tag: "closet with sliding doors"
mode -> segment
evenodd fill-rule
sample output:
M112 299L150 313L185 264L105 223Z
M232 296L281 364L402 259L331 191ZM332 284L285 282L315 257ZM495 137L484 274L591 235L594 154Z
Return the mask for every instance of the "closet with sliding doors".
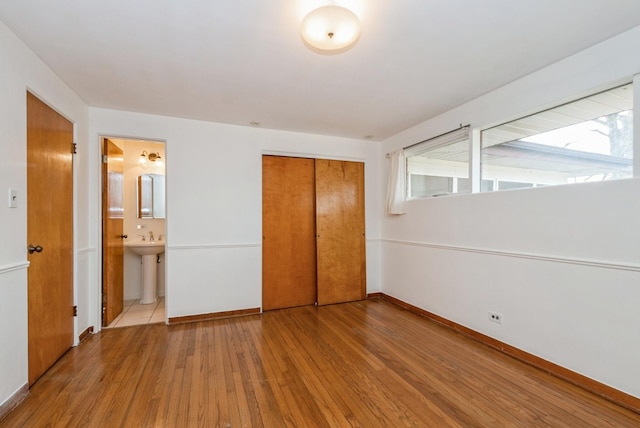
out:
M262 197L263 239L262 252L263 310L268 310L316 304L324 305L359 300L366 298L366 272L364 206L364 164L359 162L264 155L262 159L263 192Z

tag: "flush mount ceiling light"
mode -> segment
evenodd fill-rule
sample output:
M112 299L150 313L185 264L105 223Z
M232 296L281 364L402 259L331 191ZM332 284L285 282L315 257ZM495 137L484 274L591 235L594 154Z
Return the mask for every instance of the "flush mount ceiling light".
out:
M357 16L349 10L343 7L335 5L328 5L316 9L312 11L306 16L302 22L301 36L308 46L321 53L340 53L346 51L354 45L360 36L360 22Z

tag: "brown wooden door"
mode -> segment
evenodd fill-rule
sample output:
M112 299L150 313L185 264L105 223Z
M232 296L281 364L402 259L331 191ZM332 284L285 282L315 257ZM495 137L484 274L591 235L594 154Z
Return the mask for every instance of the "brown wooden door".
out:
M107 326L123 311L123 225L124 209L123 205L124 193L124 155L121 149L108 139L103 140L103 149L104 159L102 171L103 177L102 205L103 233L102 237L103 269L102 293L103 299L103 315L102 320L103 326Z
M316 260L315 237L315 194L314 159L271 156L263 156L263 261L263 310L315 304L316 300Z
M323 305L364 299L366 295L365 226L364 219L364 164L357 162L317 159L315 164L316 192L317 268L317 284L318 304Z
M73 345L74 320L73 303L73 124L31 94L27 93L27 234L28 246L33 248L28 252L29 267L28 272L28 342L29 384L33 384L51 365Z

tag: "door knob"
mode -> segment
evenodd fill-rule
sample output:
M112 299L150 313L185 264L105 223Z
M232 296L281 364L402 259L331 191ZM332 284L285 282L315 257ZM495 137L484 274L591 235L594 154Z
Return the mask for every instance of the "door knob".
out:
M43 251L43 247L39 245L36 246L30 245L28 247L28 251L31 255L32 254L35 252L39 253Z
M124 234L120 236L122 239L127 239L128 237L128 235Z

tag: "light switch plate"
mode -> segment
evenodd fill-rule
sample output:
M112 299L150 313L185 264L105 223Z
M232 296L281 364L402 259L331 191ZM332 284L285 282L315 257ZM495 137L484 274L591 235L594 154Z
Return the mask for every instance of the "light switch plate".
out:
M9 208L16 208L17 206L17 191L14 189L9 189L8 193L9 199Z

